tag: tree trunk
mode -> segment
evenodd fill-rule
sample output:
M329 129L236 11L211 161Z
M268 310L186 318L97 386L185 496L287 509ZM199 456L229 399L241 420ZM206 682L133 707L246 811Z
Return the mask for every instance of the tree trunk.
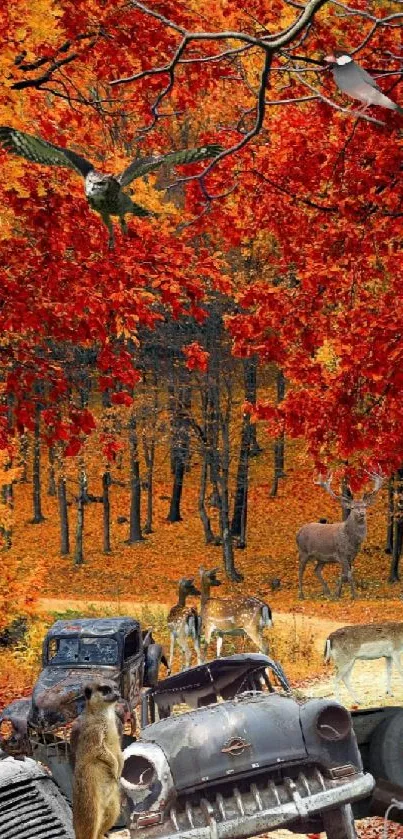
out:
M228 578L233 581L242 581L242 576L235 569L233 541L230 522L229 495L230 438L229 431L232 402L230 373L222 372L223 354L223 327L221 315L214 312L210 319L208 334L207 349L210 353L207 380L207 386L208 400L206 412L206 441L209 460L211 482L213 490L212 503L218 507L224 567ZM221 408L224 398L223 388L227 389L225 411Z
M273 481L270 493L270 497L276 497L278 490L279 480L285 476L284 466L285 464L285 439L283 431L277 438L274 443L273 450L274 468ZM286 381L282 370L278 370L276 379L277 397L277 404L281 403L285 397Z
M34 516L31 523L36 524L40 523L44 521L44 516L42 515L41 504L41 463L40 434L40 421L41 409L39 403L35 407L34 433L33 456L33 506Z
M29 444L28 434L24 432L20 438L20 458L22 470L20 481L22 483L28 483L28 466Z
M181 383L179 389L177 401L174 408L174 416L172 422L172 432L171 459L174 469L173 473L174 477L171 497L170 508L167 520L171 522L178 522L182 520L180 509L183 487L184 477L189 456L189 416L191 405L191 389L188 385Z
M74 565L81 565L84 561L83 547L84 535L85 506L88 493L87 486L87 479L85 471L83 467L81 467L79 473L79 492L77 500L77 512L76 533L76 537L74 559Z
M205 541L206 544L217 544L217 540L211 528L211 522L206 509L205 502L208 467L208 462L206 453L204 453L201 471L200 484L198 502L198 511L203 525Z
M392 475L389 480L388 485L388 510L387 529L386 540L385 553L392 554L393 550L394 519L394 475Z
M103 492L102 496L103 510L103 554L111 554L110 531L110 507L109 488L111 484L111 475L109 470L106 470L102 477L102 486Z
M222 466L220 476L220 526L222 541L224 565L227 576L231 581L240 582L243 580L243 576L235 568L233 539L231 535L229 501L229 471L230 455L229 426L228 422L222 422Z
M48 495L52 497L56 496L57 492L56 482L55 477L55 471L54 467L55 455L54 447L50 446L48 451L49 457L48 487Z
M146 465L147 485L147 502L146 506L147 512L146 520L144 528L144 532L149 535L153 530L153 480L155 460L156 432L157 422L159 410L159 397L157 371L157 361L153 353L152 379L153 397L151 412L151 419L149 437L147 435L147 430L143 426L142 436L144 456Z
M60 521L60 552L63 557L70 553L69 532L68 509L67 504L66 477L60 477L58 483L58 497Z
M176 456L175 461L175 468L173 485L171 497L170 508L167 520L173 523L176 522L183 521L180 512L180 505L182 496L184 473L185 475L185 460L180 458L179 456Z
M167 388L168 398L168 411L170 418L171 435L170 436L170 456L171 474L174 475L175 471L174 444L173 446L175 431L174 427L175 405L176 402L175 397L175 385L174 368L172 363L169 368Z
M12 549L12 524L14 501L13 484L11 482L1 487L1 498L3 510L4 511L1 515L3 521L0 527L0 531L3 538L4 546L6 550ZM13 467L13 463L11 457L8 457L8 461L4 466L4 472L6 472Z
M143 541L141 526L141 490L140 469L138 449L137 424L135 414L132 413L129 423L129 449L130 471L130 488L131 492L130 499L130 513L129 536L128 543L132 544Z
M247 505L248 495L249 460L251 451L252 437L252 425L250 419L250 415L248 412L243 414L240 449L237 473L233 515L231 527L231 531L233 536L238 538L238 547L244 549L246 544ZM249 402L251 369L251 360L247 358L244 362L244 384L245 400ZM256 361L252 368L256 366Z
M143 447L147 472L147 513L146 522L144 528L144 533L149 534L153 532L152 528L153 520L153 475L155 459L155 446L154 429L152 433L153 435L149 446L144 435L143 438Z
M250 358L245 360L245 395L246 401L252 404L255 404L257 399L257 371L258 363L256 355ZM263 451L257 440L257 424L251 422L250 427L250 446L249 457L256 457Z
M395 472L395 488L394 511L393 549L388 582L392 583L400 581L399 566L403 543L403 467Z

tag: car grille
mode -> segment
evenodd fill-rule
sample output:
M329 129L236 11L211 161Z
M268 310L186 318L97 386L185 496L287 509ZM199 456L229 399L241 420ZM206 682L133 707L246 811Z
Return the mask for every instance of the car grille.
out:
M48 757L56 757L62 761L68 761L70 754L70 739L73 722L63 724L45 729L37 728L32 725L28 725L28 738L34 757L36 753L39 747L43 754L43 748Z
M303 772L282 776L278 774L276 778L266 776L249 785L229 784L219 790L207 789L197 799L195 794L181 797L170 810L168 818L162 826L151 830L151 835L175 837L232 837L256 835L276 826L310 818L315 801L326 808L363 797L363 789L370 791L373 785L372 776L363 776L354 766L344 766L339 776L325 777L318 767L305 767Z
M50 777L40 775L38 779L30 778L9 779L4 785L0 786L0 833L1 839L72 839L74 835L72 827L60 820L58 813L65 809L61 805L61 796Z

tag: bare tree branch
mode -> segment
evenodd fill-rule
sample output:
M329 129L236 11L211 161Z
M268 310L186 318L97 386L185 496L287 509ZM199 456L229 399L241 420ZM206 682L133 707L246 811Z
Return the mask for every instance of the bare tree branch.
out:
M309 0L295 22L277 35L265 35L259 38L240 31L232 30L226 30L215 32L202 31L198 32L190 32L167 18L159 12L149 8L138 0L132 0L132 6L145 14L158 20L166 26L182 34L183 38L171 61L166 65L149 69L128 77L111 80L111 86L129 83L149 76L171 72L190 43L204 41L212 41L233 40L271 52L279 51L281 47L293 41L312 19L318 10L330 0ZM211 59L217 60L216 56Z

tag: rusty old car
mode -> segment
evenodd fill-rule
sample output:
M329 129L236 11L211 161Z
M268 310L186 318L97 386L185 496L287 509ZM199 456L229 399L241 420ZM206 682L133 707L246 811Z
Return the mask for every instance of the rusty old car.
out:
M288 682L280 666L265 656L232 656L204 664L160 682L149 693L162 719L144 728L139 739L126 748L121 784L124 793L126 821L135 836L144 839L242 839L284 827L295 832L326 832L328 839L352 839L356 836L351 804L370 795L374 785L372 774L364 772L350 713L337 702L320 699L298 700L290 694ZM178 715L170 715L174 705L184 701L194 709Z
M160 661L164 659L162 647L154 642L151 631L142 631L139 621L129 617L110 618L58 620L48 631L43 643L42 656L43 668L34 686L32 696L11 702L0 714L0 748L5 752L14 756L24 754L31 755L49 764L45 757L56 758L50 762L56 765L68 743L71 726L84 707L84 697L83 690L85 683L99 678L110 679L119 689L122 699L119 710L121 718L134 732L135 724L135 710L139 703L142 687L156 685Z

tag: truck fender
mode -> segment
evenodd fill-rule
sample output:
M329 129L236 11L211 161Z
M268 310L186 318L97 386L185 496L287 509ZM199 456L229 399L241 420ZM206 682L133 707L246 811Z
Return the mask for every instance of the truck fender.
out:
M161 645L153 643L146 646L144 651L145 659L144 686L150 687L154 687L158 680L159 667L161 662L161 658L163 653Z

